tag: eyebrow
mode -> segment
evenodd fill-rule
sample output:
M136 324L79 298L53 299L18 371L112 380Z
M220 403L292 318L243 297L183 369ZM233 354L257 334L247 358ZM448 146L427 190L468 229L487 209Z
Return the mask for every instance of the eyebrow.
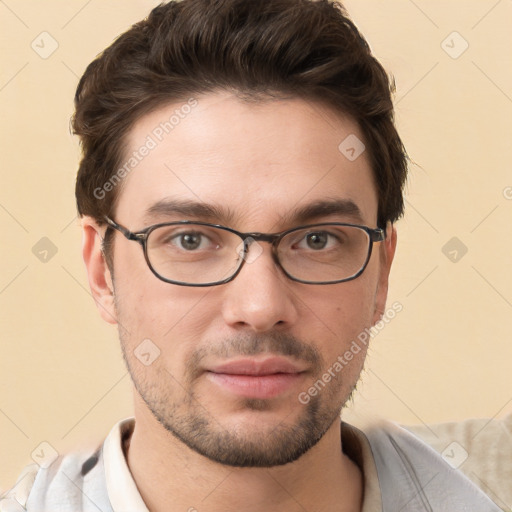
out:
M199 219L224 223L229 223L233 220L233 215L228 209L210 204L199 202L168 199L162 199L148 208L145 212L143 220L147 223L151 222L156 218L164 216L171 217L179 216L188 218Z
M144 213L143 221L148 224L162 217L174 217L179 216L188 219L202 220L227 225L231 225L235 217L232 211L224 207L206 203L165 198L150 206ZM343 217L360 224L364 224L362 212L355 202L349 199L330 199L326 200L320 200L296 208L280 217L280 221L285 224L302 224L327 217Z
M285 219L294 221L301 224L325 217L347 217L351 220L360 224L364 224L363 215L361 210L355 202L349 199L329 199L327 200L320 200L295 209L291 213L286 215Z

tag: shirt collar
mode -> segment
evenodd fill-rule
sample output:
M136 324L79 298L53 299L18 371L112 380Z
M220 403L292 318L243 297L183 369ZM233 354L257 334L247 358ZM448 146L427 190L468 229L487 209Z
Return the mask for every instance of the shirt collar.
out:
M112 508L114 512L149 512L143 500L132 476L127 463L124 450L124 443L131 437L135 424L134 418L128 418L116 424L112 429L106 439L103 446L103 451L106 485L109 498Z
M124 445L131 437L135 424L135 418L128 418L121 421L114 426L104 442L103 451L105 474L107 490L111 505L114 512L149 512L142 498L129 469L126 459ZM376 467L369 442L362 431L346 423L342 423L342 432L344 451L360 468L364 476L364 492L362 512L373 512L382 509L381 496Z

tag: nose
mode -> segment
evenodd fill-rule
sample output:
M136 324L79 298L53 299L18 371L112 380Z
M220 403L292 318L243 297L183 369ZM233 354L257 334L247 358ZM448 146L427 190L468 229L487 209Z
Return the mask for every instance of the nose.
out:
M230 326L238 329L243 328L250 329L256 332L264 332L276 328L283 329L294 324L298 317L298 307L297 292L293 292L294 283L287 278L277 266L273 259L271 245L264 243L252 243L243 266L234 280L226 284L222 310L224 321Z

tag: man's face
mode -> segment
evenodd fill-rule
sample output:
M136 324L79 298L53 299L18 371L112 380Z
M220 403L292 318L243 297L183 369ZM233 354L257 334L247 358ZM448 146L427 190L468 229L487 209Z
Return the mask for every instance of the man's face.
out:
M116 232L113 263L115 310L123 350L136 390L136 415L151 415L188 446L212 460L235 466L272 466L296 460L326 434L356 385L366 354L366 346L306 403L298 395L314 385L347 349L362 331L374 324L384 307L392 248L389 242L376 244L364 274L348 282L326 285L305 284L289 280L273 262L270 243L261 242L235 279L226 284L205 288L180 286L160 281L149 269L140 246ZM222 224L242 232L279 232L303 224L326 222L346 222L376 227L377 196L366 152L352 161L337 148L351 134L363 139L356 124L316 103L297 99L248 105L225 92L198 97L198 103L149 153L124 180L114 220L134 232L161 222L192 220ZM143 146L161 123L169 119L180 104L174 104L147 115L135 124L127 141L126 158ZM215 214L164 212L146 215L151 206L163 201L214 206ZM361 214L333 212L298 218L296 213L318 203L353 201ZM147 366L135 356L142 341L153 357L152 343L161 351L158 357ZM241 366L227 371L220 366L238 361ZM232 377L247 371L261 375Z

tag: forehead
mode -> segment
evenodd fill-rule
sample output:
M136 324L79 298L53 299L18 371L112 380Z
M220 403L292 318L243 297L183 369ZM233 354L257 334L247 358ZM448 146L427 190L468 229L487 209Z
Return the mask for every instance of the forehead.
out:
M290 212L307 209L308 205L338 201L353 202L359 211L360 221L375 225L377 210L377 196L372 173L361 133L356 123L350 118L336 113L319 103L300 99L276 100L247 104L228 92L218 92L167 105L139 119L130 131L126 140L124 160L125 171L116 214L117 219L133 228L142 227L154 217L155 223L163 219L164 210L152 208L155 204L165 202L200 203L229 218L233 228L261 230L291 221Z

